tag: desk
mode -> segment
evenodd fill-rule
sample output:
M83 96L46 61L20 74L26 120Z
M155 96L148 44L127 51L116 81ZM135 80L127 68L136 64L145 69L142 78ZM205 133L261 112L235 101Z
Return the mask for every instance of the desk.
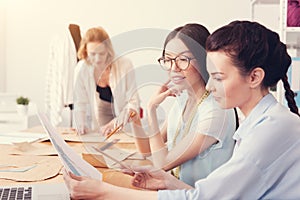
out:
M119 186L123 187L134 188L131 184L131 176L122 173L112 169L104 168L97 168L103 175L103 181ZM35 182L30 182L18 181L18 182L11 180L6 180L1 177L1 171L0 173L0 185L11 185L22 184L54 183L63 182L63 177L61 173L59 173L53 177L46 180L39 181ZM19 158L26 155L10 155L16 147L12 145L0 145L1 150L0 152L0 156L2 160L8 159ZM135 147L134 141L131 143L120 143L114 144L118 147L124 149L128 149L132 151ZM84 148L82 143L76 142L68 142L73 149L77 152ZM132 164L142 165L145 164L149 164L149 161L143 160L127 160L124 162L129 162ZM44 132L42 127L35 127L30 129L26 130L26 132ZM46 142L42 142L42 146L43 145L51 146L51 142L47 141ZM59 160L58 156L54 156L55 159ZM67 129L57 129L60 131ZM39 159L40 156L34 159ZM1 165L6 163L0 163Z

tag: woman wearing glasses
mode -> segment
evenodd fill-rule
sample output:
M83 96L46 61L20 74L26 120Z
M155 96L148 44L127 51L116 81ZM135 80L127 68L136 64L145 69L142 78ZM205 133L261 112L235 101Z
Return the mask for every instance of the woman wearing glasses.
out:
M167 37L165 41L161 58L158 60L162 68L168 72L170 80L160 88L158 92L153 96L148 103L147 110L151 135L149 138L154 165L165 170L172 170L173 174L179 179L192 186L198 180L205 177L218 167L224 163L231 157L234 145L234 141L232 137L236 127L236 121L233 109L228 110L224 110L219 107L205 87L208 78L208 74L206 70L206 55L204 47L206 40L209 35L208 31L204 26L197 24L187 24L173 30ZM175 96L176 100L168 115L168 119L160 131L157 119L157 107L169 96Z
M74 93L74 115L76 128L78 133L83 134L87 133L90 130L94 131L98 130L103 134L107 134L117 125L127 122L132 111L139 112L139 98L136 92L136 86L135 77L132 64L129 60L123 57L119 58L115 58L114 51L109 36L103 28L99 27L94 28L90 28L82 39L78 53L79 62L75 70ZM118 117L118 124L116 122L115 113Z

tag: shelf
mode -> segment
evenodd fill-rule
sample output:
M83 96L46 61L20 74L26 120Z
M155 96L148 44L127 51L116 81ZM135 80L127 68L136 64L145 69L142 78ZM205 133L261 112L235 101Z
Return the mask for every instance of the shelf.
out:
M292 32L299 33L300 35L300 27L286 27L286 32Z
M254 4L279 4L280 2L280 0L251 0L251 3Z
M286 32L286 38L284 42L289 45L296 46L298 46L299 48L300 44L300 32Z

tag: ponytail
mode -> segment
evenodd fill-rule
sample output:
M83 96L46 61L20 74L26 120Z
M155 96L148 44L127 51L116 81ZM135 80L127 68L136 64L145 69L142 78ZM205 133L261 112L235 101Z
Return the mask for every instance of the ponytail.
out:
M287 75L286 75L280 80L282 80L285 91L285 97L287 101L288 106L290 109L290 111L294 113L300 117L300 115L298 111L298 108L295 101L294 96L295 98L295 93L291 90L290 85L289 86Z

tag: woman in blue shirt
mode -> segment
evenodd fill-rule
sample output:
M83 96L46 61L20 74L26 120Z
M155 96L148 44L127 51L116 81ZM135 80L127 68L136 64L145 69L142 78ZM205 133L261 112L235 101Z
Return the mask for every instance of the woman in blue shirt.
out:
M75 176L71 174L65 174L64 177L73 197L87 197L111 199L122 199L126 198L137 199L163 199L181 200L186 199L300 199L300 175L299 171L300 165L300 120L298 110L294 100L294 95L287 80L287 71L291 63L291 59L286 50L286 45L280 42L278 34L255 22L243 21L235 21L216 30L207 40L206 47L208 54L208 63L207 68L210 75L207 87L222 108L238 107L246 117L235 134L236 145L232 158L226 163L210 174L207 178L198 180L193 188L187 185L161 170L155 170L150 167L135 169L136 173L132 182L134 186L160 191L139 191L116 187L103 182ZM286 97L290 111L284 106L277 102L275 98L269 93L269 88L276 85L280 79L283 83ZM89 183L94 192L87 192L85 183Z

